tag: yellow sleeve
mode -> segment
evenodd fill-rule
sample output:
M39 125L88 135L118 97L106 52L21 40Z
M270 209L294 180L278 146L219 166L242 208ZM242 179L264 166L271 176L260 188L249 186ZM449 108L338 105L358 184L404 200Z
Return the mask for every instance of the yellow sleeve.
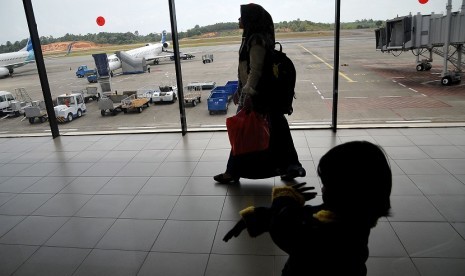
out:
M300 206L304 206L305 202L305 199L301 194L291 187L287 186L282 186L284 187L274 187L272 193L272 201L279 197L289 197L295 200Z

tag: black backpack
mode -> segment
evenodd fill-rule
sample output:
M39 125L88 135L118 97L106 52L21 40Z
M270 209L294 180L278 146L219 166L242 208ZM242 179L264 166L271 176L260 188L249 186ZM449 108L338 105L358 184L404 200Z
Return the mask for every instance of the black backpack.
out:
M278 42L274 43L279 45L279 50L274 49L266 53L263 68L263 73L256 88L257 94L252 97L252 101L254 109L260 112L266 113L269 112L277 112L290 115L293 113L293 109L292 105L295 94L296 72L294 64L282 50L282 45Z

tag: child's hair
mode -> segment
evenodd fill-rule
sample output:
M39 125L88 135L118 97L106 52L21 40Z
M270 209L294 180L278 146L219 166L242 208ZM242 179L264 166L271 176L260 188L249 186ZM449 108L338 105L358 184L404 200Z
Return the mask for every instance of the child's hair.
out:
M347 219L368 224L371 227L375 226L380 217L389 215L390 205L390 196L392 184L392 179L391 170L386 155L381 147L366 141L352 141L337 146L328 151L321 159L318 166L318 174L321 179L323 186L323 201L327 208L333 211L342 219Z

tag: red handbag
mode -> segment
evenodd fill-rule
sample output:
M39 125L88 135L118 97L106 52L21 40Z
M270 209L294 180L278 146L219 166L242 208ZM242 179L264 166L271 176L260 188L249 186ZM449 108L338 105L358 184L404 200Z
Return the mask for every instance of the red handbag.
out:
M226 124L229 138L232 150L232 155L237 155L264 150L268 149L269 145L270 135L268 122L265 116L254 111L246 111L245 109L241 109L237 114L226 119Z

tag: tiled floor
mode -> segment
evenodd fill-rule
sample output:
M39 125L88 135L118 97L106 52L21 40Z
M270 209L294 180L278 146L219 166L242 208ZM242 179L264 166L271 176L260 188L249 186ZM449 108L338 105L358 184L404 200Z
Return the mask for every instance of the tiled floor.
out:
M47 137L0 139L0 275L111 275L250 276L279 275L287 256L274 245L267 234L253 240L245 234L227 243L222 242L223 236L238 218L237 211L249 205L268 205L272 186L283 184L279 178L252 181L243 179L240 186L219 185L214 182L211 176L224 170L229 150L229 144L226 132L190 133L183 137L179 134L146 134L91 136L63 136L53 140ZM465 128L411 128L407 129L340 129L335 135L329 130L294 130L293 135L300 158L308 173L304 180L320 189L315 167L321 155L334 145L351 140L368 140L382 145L390 157L394 183L392 194L393 216L380 221L370 237L369 275L465 275ZM318 196L313 202L322 202Z

